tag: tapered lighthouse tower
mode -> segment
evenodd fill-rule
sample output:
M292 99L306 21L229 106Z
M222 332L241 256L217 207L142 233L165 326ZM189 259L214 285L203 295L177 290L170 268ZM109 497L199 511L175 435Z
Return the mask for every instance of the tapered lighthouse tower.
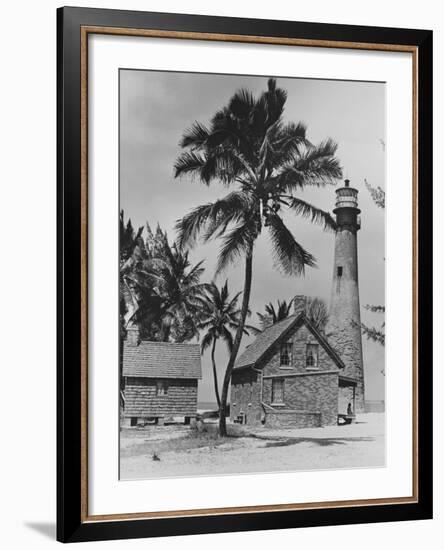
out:
M357 233L360 228L360 212L357 199L358 190L350 187L350 182L346 178L344 187L336 189L336 203L334 211L337 225L335 240L334 264L329 319L326 331L329 340L334 348L340 355L346 367L341 374L344 379L340 383L340 409L347 408L347 402L355 403L355 412L363 412L365 407L364 400L364 378L362 348L362 339L360 323L360 306L358 276ZM350 385L346 382L350 378ZM355 386L353 380L357 382Z

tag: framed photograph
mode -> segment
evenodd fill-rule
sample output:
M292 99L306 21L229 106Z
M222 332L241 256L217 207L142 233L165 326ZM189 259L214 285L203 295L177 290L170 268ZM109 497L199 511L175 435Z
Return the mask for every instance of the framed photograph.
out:
M58 16L58 540L66 542L432 518L432 31L61 7Z

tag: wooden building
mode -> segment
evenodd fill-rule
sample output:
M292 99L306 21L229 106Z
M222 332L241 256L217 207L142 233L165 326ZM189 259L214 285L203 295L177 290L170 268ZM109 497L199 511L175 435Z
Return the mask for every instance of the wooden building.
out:
M167 418L180 417L187 423L197 415L198 381L201 377L201 357L199 344L183 344L156 342L139 340L137 329L133 326L128 332L128 336L124 344L123 356L124 398L124 424L133 426L142 421L153 420L161 425Z
M347 416L348 403L343 402L343 395L350 396L350 403L353 412L355 407L354 396L357 380L348 376L344 376L344 363L323 335L307 319L304 310L264 329L253 343L249 345L237 361L231 377L231 386L230 411L231 420L251 425L265 424L271 426L314 427L337 424L340 416Z

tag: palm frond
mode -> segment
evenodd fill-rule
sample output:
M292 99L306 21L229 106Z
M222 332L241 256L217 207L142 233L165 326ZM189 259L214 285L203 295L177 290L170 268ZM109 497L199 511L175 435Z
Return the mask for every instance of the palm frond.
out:
M338 145L331 139L327 139L316 146L311 146L307 148L305 152L301 155L296 164L298 170L305 172L307 181L318 181L320 185L336 183L336 180L342 177L342 170L338 159L336 155Z
M310 219L311 222L316 224L323 225L324 229L329 230L335 231L337 227L334 219L330 213L318 208L311 204L298 198L293 198L290 204L291 210L302 217Z
M265 309L266 315L263 315L259 314L260 318L261 321L265 321L266 317L269 316L273 319L273 323L277 322L278 318L278 317L274 304L270 303L266 304Z
M265 305L265 314L258 312L256 313L262 325L264 325L268 318L271 318L272 324L274 324L286 318L290 315L292 306L294 299L292 299L287 302L287 300L278 300L276 308L272 301Z
M247 195L241 191L236 191L217 201L196 207L182 218L176 222L177 240L179 250L187 246L193 247L199 235L206 229L207 229L203 239L207 240L215 235L219 230L224 231L229 223L235 223L245 215L245 210L248 206L249 199Z
M302 247L294 238L292 234L277 214L270 215L268 228L270 233L272 245L272 252L275 264L285 275L303 275L305 271L305 266L315 267L315 258Z
M197 284L200 278L204 272L205 271L203 267L202 266L204 262L205 261L201 261L196 264L196 265L192 267L190 271L182 277L183 281L183 284L188 285L192 285Z
M175 228L177 232L177 243L179 248L182 249L186 246L192 247L195 243L199 234L205 226L209 217L214 203L208 203L197 207L192 210L181 219L176 222Z
M229 103L228 107L230 112L236 117L240 119L245 119L249 117L251 113L255 106L255 101L253 96L250 91L244 89L240 89L234 94Z
M216 112L211 121L211 136L207 144L214 150L222 145L229 148L250 156L252 151L249 141L250 136L248 131L249 125L246 121L242 122L232 113L228 107L226 107Z
M306 138L306 125L300 122L297 124L293 123L289 123L281 127L279 132L273 137L273 155L272 159L273 165L278 167L295 160L300 153L304 146L308 146L308 142Z
M277 87L277 80L271 77L268 81L268 87L267 91L263 93L260 99L260 103L262 103L266 116L266 123L268 127L275 123L282 115L287 98L287 93L284 89Z
M208 129L204 125L197 121L195 121L191 127L185 131L180 141L180 146L184 148L189 147L193 149L199 149L203 147L207 141L209 137L210 133Z
M202 355L205 351L205 350L209 348L213 341L214 336L213 335L212 331L211 330L206 333L202 339L201 344L201 353Z
M174 163L174 177L176 178L183 175L188 174L195 176L200 176L201 170L205 166L207 159L203 154L197 153L193 151L187 151L182 153L181 153Z
M237 305L240 295L241 297L242 292L238 291L240 292L236 293L229 303L228 302L227 309L228 311L232 311L237 309Z
M223 327L222 328L221 335L223 339L226 342L230 355L233 347L233 338L231 333L225 326Z
M224 233L229 225L238 222L248 216L254 204L248 194L243 191L236 191L231 193L222 199L216 201L209 216L206 230L203 236L205 242L212 238L216 238Z
M222 245L220 250L216 267L216 274L220 273L227 268L229 264L233 263L250 250L256 237L252 222L251 221L247 221L238 225L229 232L222 240Z
M335 185L338 179L342 177L342 169L336 154L337 146L333 140L329 139L317 146L309 145L304 150L293 157L290 161L283 164L276 172L273 176L269 177L265 184L265 188L270 191L277 190L288 193L309 186L323 187L326 185Z

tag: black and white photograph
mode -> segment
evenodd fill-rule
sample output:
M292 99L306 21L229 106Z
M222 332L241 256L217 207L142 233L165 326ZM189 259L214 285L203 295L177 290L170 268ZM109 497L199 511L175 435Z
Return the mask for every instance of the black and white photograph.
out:
M115 215L120 225L119 336L120 480L385 467L386 462L385 403L385 226L386 87L384 82L331 80L281 77L274 75L240 75L125 69L119 69L119 212Z
M301 2L248 2L83 0L74 4L23 1L4 3L2 35L2 217L2 363L5 379L2 395L2 547L8 550L50 550L56 544L84 543L81 549L231 550L305 547L326 550L417 549L444 536L443 447L443 388L444 264L442 257L444 182L442 115L444 22L437 2L408 3L331 1Z

